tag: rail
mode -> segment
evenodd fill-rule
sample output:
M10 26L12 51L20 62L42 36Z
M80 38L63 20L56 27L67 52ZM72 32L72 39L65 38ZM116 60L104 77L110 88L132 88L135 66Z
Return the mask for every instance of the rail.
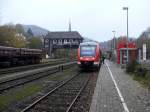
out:
M61 84L54 88L55 88L50 91L46 94L37 100L38 100L26 107L25 109L22 110L21 112L27 112L27 111L30 111L30 109L37 108L35 107L38 104L39 105L39 103L42 103L42 101L47 99L47 96L48 98L52 98L53 97L53 95L56 95L56 98L57 96L62 97L58 95L61 94L64 96L64 94L67 94L67 96L68 98L65 97L65 99L64 98L62 98L64 100L68 99L68 98L71 98L72 96L71 97L69 97L69 94L68 94L64 92L63 94L61 92L62 89L64 91L64 88L66 88L67 92L70 93L70 95L74 95L75 94L75 96L72 97L75 97L75 98L73 98L73 100L71 99L71 103L70 103L70 106L68 107L68 104L65 105L66 107L63 107L63 108L66 108L66 112L69 112L71 108L81 93L84 89L85 88L89 80L89 76L87 77L86 75L84 75L84 78L82 77L83 79L82 80L84 79L84 81L82 82L82 81L80 81L80 86L78 85L79 83L77 82L76 83L74 82L75 80L80 80L77 78L77 79L74 78L78 76L78 77L81 77L81 74L80 73L77 73L76 75L73 76ZM72 90L73 89L72 86L75 86L75 88L74 88L75 90ZM71 90L74 92L71 94ZM74 93L75 91L77 91L77 94L76 93ZM76 87L75 84L77 84ZM48 100L48 101L51 101L51 100ZM70 86L68 87L69 84ZM67 86L68 88L66 88ZM40 107L40 106L37 106ZM82 83L84 83L82 84ZM63 88L63 87L65 87ZM77 89L77 88L79 88ZM78 90L79 89L79 91ZM52 94L54 94L52 95ZM69 100L70 101L70 99ZM36 109L35 110L36 111ZM79 74L80 74L80 75ZM74 79L74 80L73 79ZM71 81L72 81L72 82ZM71 83L70 82L71 82ZM70 83L70 84L69 83ZM78 86L77 85L78 85ZM58 91L57 90L58 90ZM57 92L56 91L57 91ZM65 95L66 96L66 95ZM62 102L63 103L63 102ZM39 109L40 110L40 109ZM33 111L33 110L32 111ZM50 111L50 110L49 111Z
M42 67L51 66L56 64L60 64L66 62L65 60L61 60L57 61L53 61L50 63L51 62L42 64L31 65L18 67L14 67L6 69L0 69L0 75L5 74L17 72L28 70L34 69Z
M13 78L0 81L0 93L11 88L13 88L17 86L22 85L26 83L28 83L35 80L42 78L54 73L61 71L70 67L72 66L69 66L75 64L75 62L71 62L71 63L62 64L52 67L49 68L42 71L39 71L35 73L33 72L34 73L23 75L25 76L17 77ZM52 73L47 73L47 72L51 72ZM22 80L24 81L19 81ZM28 80L25 80L26 79Z

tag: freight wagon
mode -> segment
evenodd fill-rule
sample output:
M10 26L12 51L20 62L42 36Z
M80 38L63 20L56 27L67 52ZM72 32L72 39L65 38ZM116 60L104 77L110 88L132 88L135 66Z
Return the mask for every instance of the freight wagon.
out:
M5 67L19 65L35 64L41 63L40 62L40 61L42 57L42 50L36 49L19 48L10 47L0 46L0 65L1 67Z

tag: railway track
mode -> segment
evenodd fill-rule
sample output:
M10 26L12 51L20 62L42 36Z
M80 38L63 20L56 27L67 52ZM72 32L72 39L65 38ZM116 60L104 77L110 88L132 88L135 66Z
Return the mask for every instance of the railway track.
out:
M4 92L4 91L15 87L18 86L28 83L33 81L47 76L53 74L62 70L62 69L66 69L71 66L68 66L74 64L72 63L69 64L64 64L64 65L62 64L58 66L52 67L51 69L47 69L42 71L39 71L35 73L25 75L21 77L12 78L7 80L0 81L0 93Z
M16 72L20 72L21 71L22 72L23 71L35 69L43 67L55 65L64 63L67 61L65 60L57 60L59 61L54 61L47 63L42 64L30 65L26 66L16 67L5 69L0 69L0 75L8 74L11 73L11 74Z
M86 86L90 78L91 77L87 74L82 74L78 73L66 81L62 83L56 87L52 90L47 93L42 97L38 99L38 100L31 104L21 111L22 112L70 112L71 109L74 104Z

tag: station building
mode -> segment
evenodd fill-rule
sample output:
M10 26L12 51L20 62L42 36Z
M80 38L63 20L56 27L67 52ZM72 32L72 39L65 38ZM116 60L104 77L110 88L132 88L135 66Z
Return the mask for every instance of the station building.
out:
M52 56L53 54L56 49L63 49L61 48L68 49L77 49L79 45L83 40L83 38L80 34L80 33L76 31L72 31L71 30L67 31L53 32L49 32L44 38L44 47L46 54L49 54L47 55Z

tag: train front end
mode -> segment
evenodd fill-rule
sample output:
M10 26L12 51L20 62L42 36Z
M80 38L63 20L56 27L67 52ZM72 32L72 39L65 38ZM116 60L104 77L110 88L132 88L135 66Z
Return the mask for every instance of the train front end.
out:
M99 44L97 43L90 43L92 42L88 43L87 42L85 43L81 43L78 49L78 62L77 62L79 67L82 68L86 69L89 68L98 68L99 70L100 64L100 58L101 54Z

